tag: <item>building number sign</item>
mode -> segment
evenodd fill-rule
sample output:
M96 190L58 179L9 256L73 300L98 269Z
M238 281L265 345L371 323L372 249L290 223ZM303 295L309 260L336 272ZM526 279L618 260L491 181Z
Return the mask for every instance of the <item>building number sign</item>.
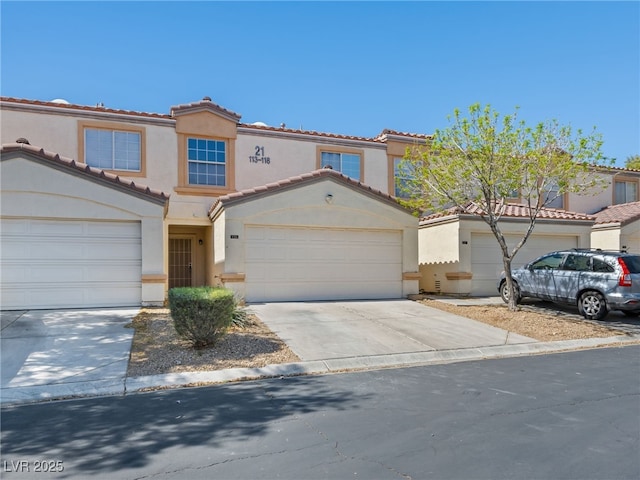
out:
M264 146L255 146L255 154L250 156L249 157L250 163L258 163L270 165L270 157L266 156L265 157L265 153Z

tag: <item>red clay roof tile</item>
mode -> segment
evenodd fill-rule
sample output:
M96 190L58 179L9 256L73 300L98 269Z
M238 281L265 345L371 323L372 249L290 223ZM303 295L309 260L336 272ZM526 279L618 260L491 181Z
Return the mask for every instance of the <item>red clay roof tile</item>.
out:
M574 212L564 210L549 208L543 208L538 215L539 219L577 220L582 220L591 221L595 220L595 216L584 213ZM454 207L435 213L420 218L421 224L440 218L464 215L478 215L483 211L478 204L470 203L466 210L459 207ZM530 210L527 205L512 203L506 203L501 208L501 214L504 217L517 218L528 218Z
M152 199L157 203L166 203L170 196L158 190L153 190L146 186L141 184L137 184L133 181L124 180L118 176L76 161L45 150L39 147L33 146L26 143L12 143L10 144L3 144L0 148L0 156L4 160L8 154L22 152L58 166L90 177L94 179L129 189L138 194L141 194Z
M634 221L640 219L640 202L631 202L629 203L621 204L609 206L594 214L596 218L595 224L617 223L624 225Z

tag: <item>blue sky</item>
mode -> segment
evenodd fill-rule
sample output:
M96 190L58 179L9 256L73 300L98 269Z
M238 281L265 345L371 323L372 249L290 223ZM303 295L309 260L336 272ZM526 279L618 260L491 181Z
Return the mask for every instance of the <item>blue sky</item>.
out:
M1 53L0 92L4 96L41 100L65 99L73 103L148 112L169 113L171 106L197 101L208 95L218 104L242 115L243 123L257 122L340 134L373 137L385 129L425 134L448 125L447 117L456 107L464 110L472 103L490 104L504 115L520 107L519 115L529 123L552 119L588 131L595 125L604 138L604 155L617 158L620 167L628 156L640 153L640 2L215 2L15 2L1 1Z

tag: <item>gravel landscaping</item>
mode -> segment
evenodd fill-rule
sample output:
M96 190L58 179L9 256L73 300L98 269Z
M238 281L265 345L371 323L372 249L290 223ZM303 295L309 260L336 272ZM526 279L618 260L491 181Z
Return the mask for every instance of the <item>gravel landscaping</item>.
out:
M176 335L169 309L143 308L130 325L135 331L128 370L128 376L138 376L168 373L204 371L241 367L261 367L272 364L298 362L299 358L255 315L250 315L248 324L243 328L233 327L217 345L204 349L196 350ZM569 313L551 309L547 311L531 306L523 306L518 312L512 312L504 305L460 306L447 304L437 300L425 298L418 301L430 307L447 311L542 341L567 340L617 336L626 333L603 322L590 322Z

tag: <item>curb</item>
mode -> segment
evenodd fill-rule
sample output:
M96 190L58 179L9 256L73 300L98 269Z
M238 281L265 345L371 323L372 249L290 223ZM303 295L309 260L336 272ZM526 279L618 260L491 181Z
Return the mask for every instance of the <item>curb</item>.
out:
M193 385L212 384L277 377L318 374L324 374L387 368L397 368L436 364L509 357L569 351L587 348L597 348L619 344L631 344L640 341L640 335L628 336L621 336L550 342L544 342L450 350L419 352L358 357L352 357L273 365L257 368L241 368L202 372L189 372L138 377L130 377L125 380L127 394L164 388L175 388Z
M100 396L121 396L158 390L200 386L269 378L338 373L390 368L398 368L469 361L563 352L611 346L624 346L640 343L640 334L611 337L505 345L464 349L417 352L359 357L351 357L283 364L276 364L258 368L237 368L214 371L174 373L169 374L135 377L125 377L106 379L101 381L39 386L6 388L2 389L2 406Z

